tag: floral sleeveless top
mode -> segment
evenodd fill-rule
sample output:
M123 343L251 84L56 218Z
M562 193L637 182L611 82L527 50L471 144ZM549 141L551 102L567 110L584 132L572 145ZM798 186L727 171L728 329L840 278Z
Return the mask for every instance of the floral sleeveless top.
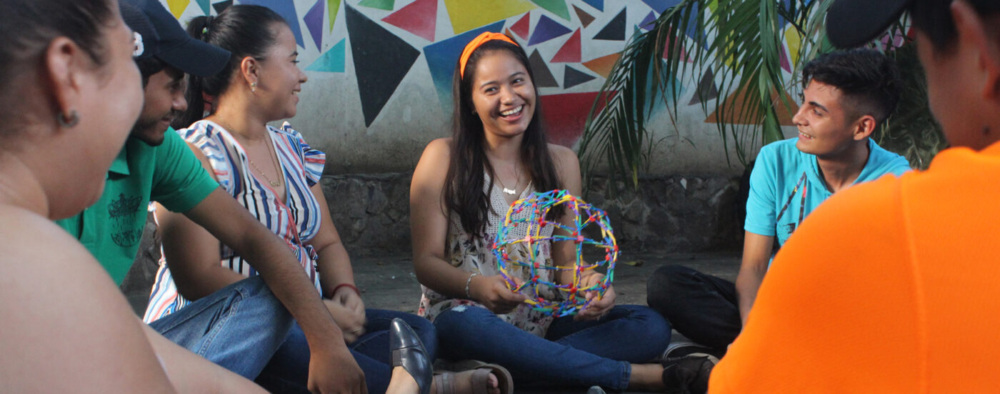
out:
M483 191L489 196L491 208L488 213L486 229L486 233L475 235L465 231L457 214L453 212L449 217L449 225L445 252L447 261L454 266L471 273L475 272L483 276L492 276L500 274L491 248L497 233L504 220L509 206L498 186L490 187L490 176L486 174ZM507 314L497 316L523 330L541 337L545 335L552 317L535 310L529 304L523 304ZM418 314L432 320L445 311L461 305L484 307L473 300L449 298L421 285L422 291ZM507 252L513 259L528 261L529 252L523 243L509 245ZM551 265L551 243L540 243L535 262L546 265ZM530 279L527 270L519 271L508 268L508 273L525 281ZM522 237L527 236L523 225L520 230L516 228L511 231L511 237ZM535 191L530 183L518 198L525 198ZM541 236L551 236L554 226L547 226L542 229ZM542 291L542 296L548 299L555 299L556 295L552 290ZM545 270L541 279L547 281L551 280L551 271Z

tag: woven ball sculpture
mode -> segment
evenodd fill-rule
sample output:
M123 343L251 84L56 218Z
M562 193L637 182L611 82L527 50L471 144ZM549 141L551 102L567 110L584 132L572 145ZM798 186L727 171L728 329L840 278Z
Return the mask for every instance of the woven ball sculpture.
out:
M602 298L613 280L614 269L619 250L609 221L605 212L572 195L567 190L553 190L546 192L540 192L514 202L509 209L493 243L492 250L496 259L498 270L511 290L527 297L526 303L530 304L534 309L555 317L574 315L586 307L589 303ZM541 245L549 242L554 249L557 242L574 242L575 254L572 266L552 266L539 263L537 258ZM548 212L562 205L566 207L566 213L575 213L573 222L570 226L554 220L547 220ZM602 267L607 268L603 280L584 288L581 281L585 273ZM592 263L585 262L582 257L586 248L597 248L605 256L602 260ZM519 253L525 260L516 259L509 252L508 247L522 243L527 253ZM572 271L572 280L568 283L560 284L544 278L556 278L565 271ZM529 271L528 279L522 283L511 274L517 269ZM543 297L541 289L553 289L557 292L555 299ZM548 236L543 234L543 227L553 225L555 230ZM585 233L596 234L595 225L599 230L600 238L588 238ZM598 296L587 300L585 292L596 291Z

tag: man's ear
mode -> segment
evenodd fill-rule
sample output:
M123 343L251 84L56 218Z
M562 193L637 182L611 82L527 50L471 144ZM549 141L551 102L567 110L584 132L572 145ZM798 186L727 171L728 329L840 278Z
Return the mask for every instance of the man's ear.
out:
M865 114L855 122L855 128L853 138L856 142L862 140L871 136L879 124L872 115Z
M50 42L44 53L44 60L45 68L41 73L41 78L51 96L52 109L58 115L68 116L75 110L83 95L82 90L82 84L85 78L89 78L87 71L91 71L94 66L90 60L84 57L89 57L75 42L65 37L59 37Z
M959 43L966 43L974 48L978 52L977 66L982 71L981 76L978 80L981 84L981 94L983 98L997 100L1000 96L1000 46L1000 40L991 36L998 29L989 27L974 9L967 1L960 0L952 3L950 7L958 36Z

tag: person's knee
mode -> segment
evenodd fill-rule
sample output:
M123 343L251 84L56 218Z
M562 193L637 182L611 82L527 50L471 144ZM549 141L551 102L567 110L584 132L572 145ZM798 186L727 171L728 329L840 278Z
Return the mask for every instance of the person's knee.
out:
M439 339L446 340L450 340L463 337L464 333L475 332L484 332L486 324L487 326L491 319L500 319L494 314L485 308L468 305L459 305L448 310L440 314L435 320L434 325L437 331Z
M664 305L676 296L680 279L691 275L692 269L678 265L667 265L659 268L652 274L647 282L647 302L650 306L659 307Z

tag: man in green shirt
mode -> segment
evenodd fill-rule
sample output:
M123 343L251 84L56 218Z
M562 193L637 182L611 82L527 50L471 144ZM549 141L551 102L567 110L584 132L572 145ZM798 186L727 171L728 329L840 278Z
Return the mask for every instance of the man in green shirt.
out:
M168 127L173 118L186 108L184 72L205 76L221 71L230 61L228 52L189 37L164 7L157 0L121 0L123 16L141 40L136 47L137 60L144 82L144 107L128 141L109 171L104 193L97 203L77 216L58 221L61 226L78 238L105 267L119 284L134 260L145 223L148 203L155 200L173 211L181 212L248 260L259 273L260 278L250 278L227 287L153 323L151 327L176 343L250 379L254 379L284 339L291 323L284 308L293 316L307 336L310 348L309 389L323 392L364 392L363 373L346 346L341 332L302 268L285 244L218 186L179 136Z

